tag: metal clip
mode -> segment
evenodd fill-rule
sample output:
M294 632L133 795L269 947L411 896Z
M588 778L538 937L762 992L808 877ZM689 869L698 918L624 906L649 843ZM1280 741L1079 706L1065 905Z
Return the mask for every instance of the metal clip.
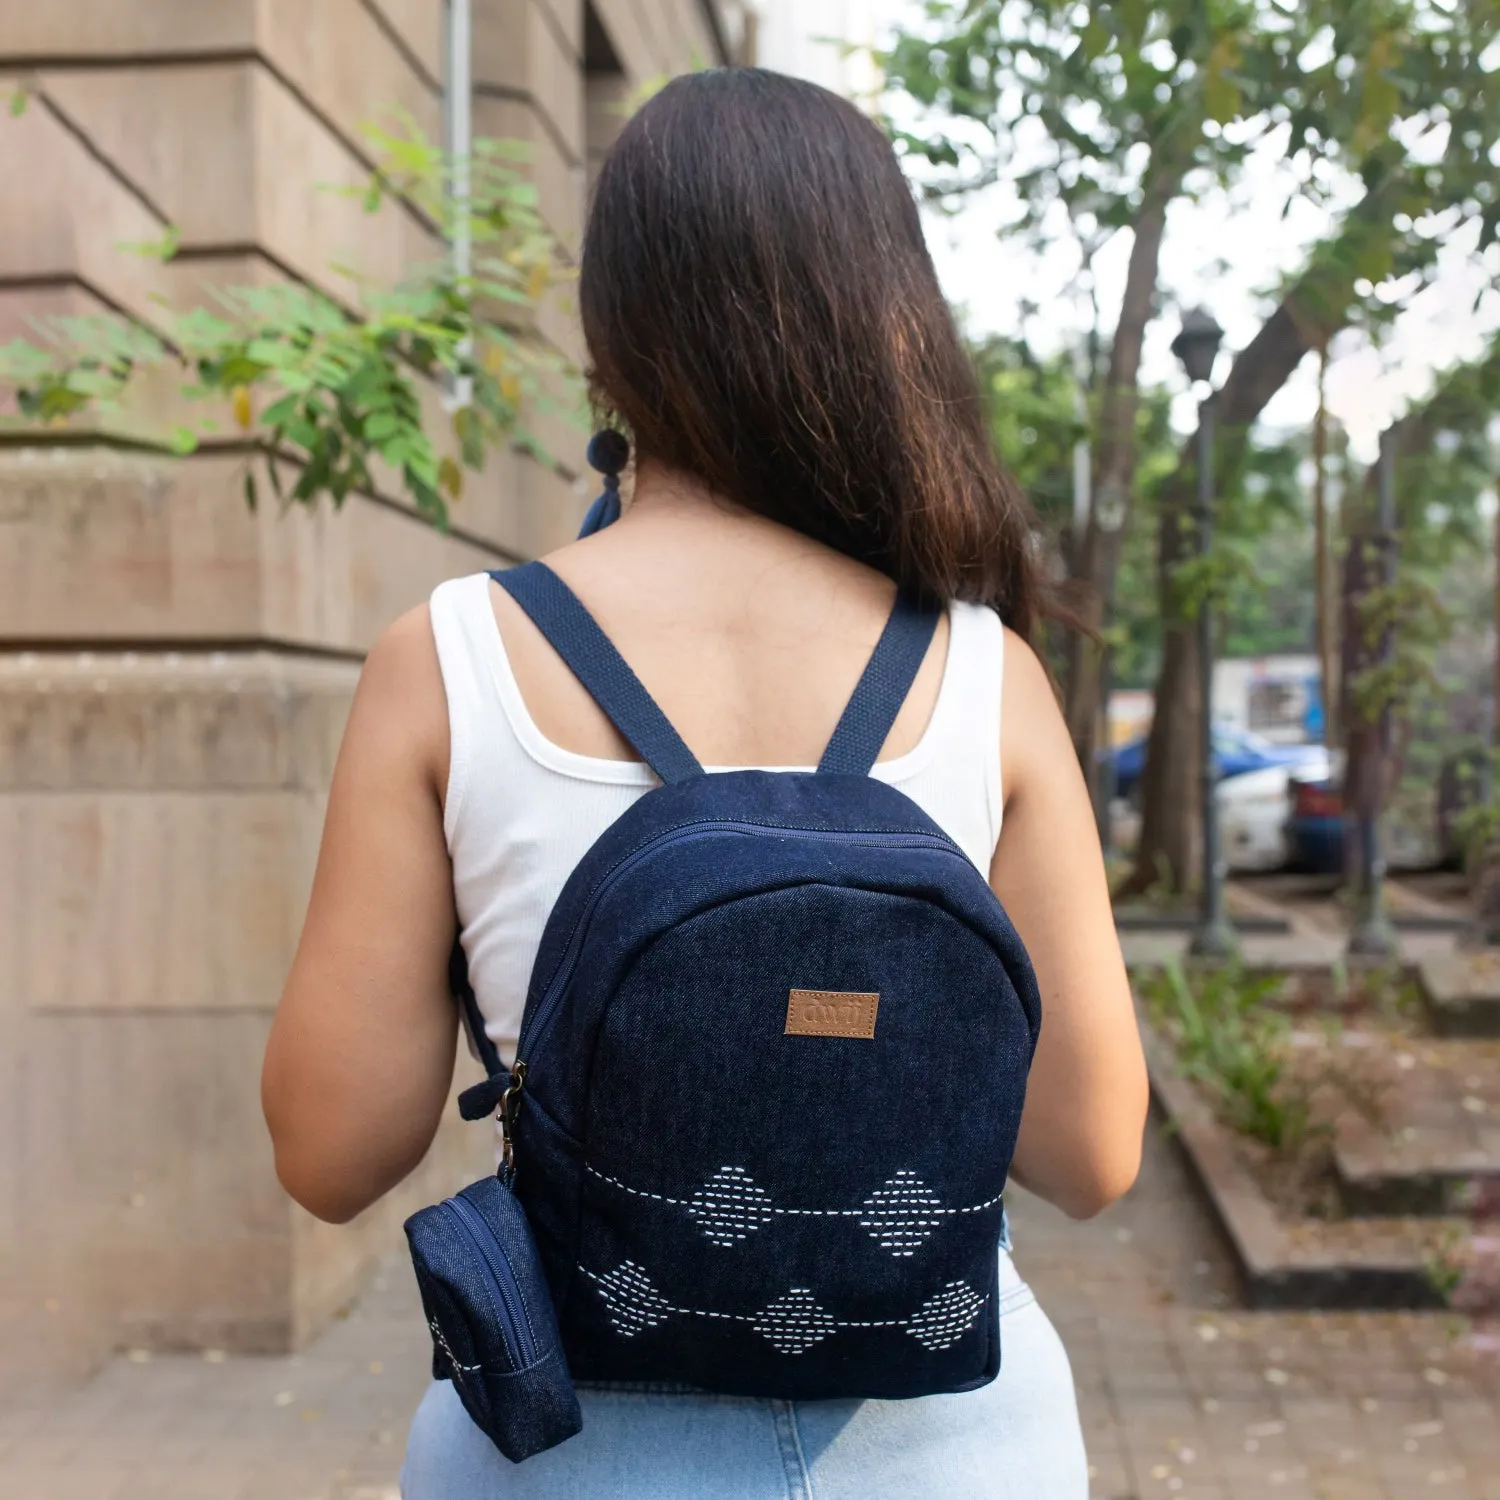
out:
M511 1071L509 1084L498 1105L496 1117L500 1126L502 1145L502 1169L508 1174L514 1169L513 1144L513 1132L521 1105L527 1070L526 1063L518 1060Z

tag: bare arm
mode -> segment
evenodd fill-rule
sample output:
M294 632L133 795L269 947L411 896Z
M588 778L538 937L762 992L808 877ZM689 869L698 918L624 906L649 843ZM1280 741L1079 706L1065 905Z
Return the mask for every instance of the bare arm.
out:
M320 857L301 942L273 1024L263 1071L262 1096L281 1181L294 1198L319 1218L342 1223L369 1205L415 1168L432 1142L450 1087L455 1056L457 1013L447 989L447 962L455 932L451 872L443 832L441 799L448 757L446 704L426 607L404 616L376 643L361 675L332 784Z
M1147 1101L1146 1073L1130 991L1114 923L1095 821L1076 756L1045 671L1026 643L1007 633L1001 750L1006 799L1002 833L991 869L991 882L1031 954L1042 998L1042 1023L1012 1171L1017 1181L1078 1219L1096 1214L1124 1193L1138 1174Z

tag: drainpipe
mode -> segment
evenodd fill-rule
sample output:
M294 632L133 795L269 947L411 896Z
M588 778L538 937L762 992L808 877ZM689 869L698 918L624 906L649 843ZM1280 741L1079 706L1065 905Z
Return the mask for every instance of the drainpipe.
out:
M446 74L444 108L445 148L451 165L452 253L455 276L464 281L472 276L472 230L469 208L472 192L471 160L473 147L472 0L447 0L445 51ZM454 409L470 406L472 399L472 381L467 376L455 381L448 400Z

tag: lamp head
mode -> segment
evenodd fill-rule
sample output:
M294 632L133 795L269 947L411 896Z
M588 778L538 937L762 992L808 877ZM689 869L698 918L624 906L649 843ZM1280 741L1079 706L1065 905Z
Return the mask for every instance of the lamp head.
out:
M1182 364L1190 380L1197 385L1211 382L1215 361L1224 336L1224 330L1206 309L1198 307L1188 312L1184 318L1181 329L1171 346L1172 351Z

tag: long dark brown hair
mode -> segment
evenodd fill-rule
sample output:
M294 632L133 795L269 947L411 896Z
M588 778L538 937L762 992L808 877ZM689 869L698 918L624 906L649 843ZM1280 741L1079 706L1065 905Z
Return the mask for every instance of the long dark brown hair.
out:
M889 142L855 107L820 87L761 69L731 69L688 74L668 84L629 121L600 171L583 250L580 296L595 402L630 428L638 455L689 473L725 498L870 564L912 592L939 602L958 598L992 605L1012 628L1029 637L1052 608L1028 505L991 450L975 374L937 281L914 201Z

